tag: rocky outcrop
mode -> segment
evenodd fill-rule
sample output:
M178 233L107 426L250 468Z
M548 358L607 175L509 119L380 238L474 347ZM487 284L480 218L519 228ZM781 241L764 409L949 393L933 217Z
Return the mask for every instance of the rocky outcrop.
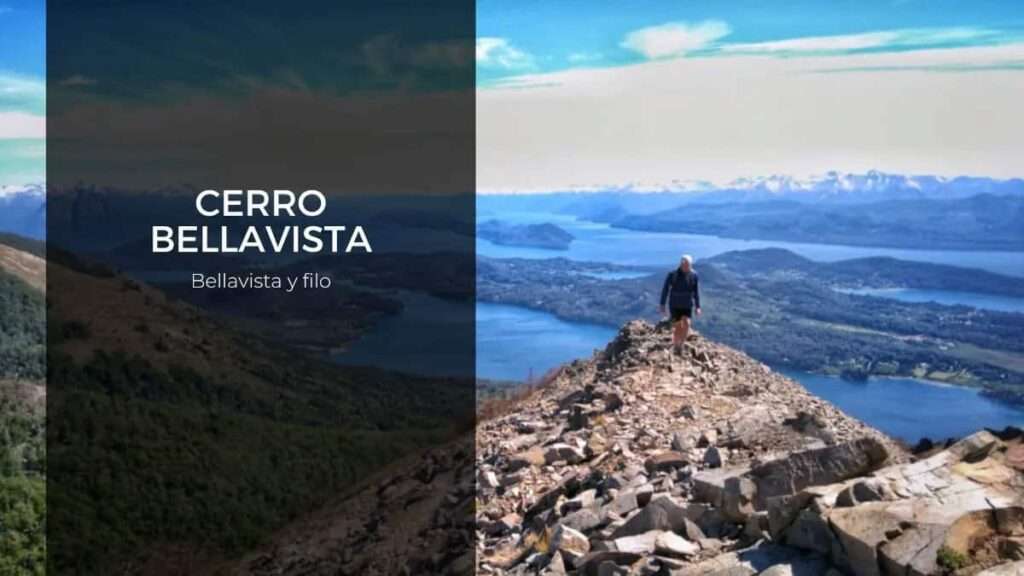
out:
M679 356L671 354L668 327L636 322L626 325L604 351L565 367L549 382L518 401L500 417L477 424L475 447L468 441L397 466L385 480L371 484L274 541L272 546L225 573L270 575L407 574L733 576L895 576L1024 574L1024 451L1019 431L998 437L983 431L917 459L881 434L743 354L696 336Z
M511 514L524 520L506 530L478 530L477 574L684 575L712 574L887 575L973 574L1019 558L1022 479L1015 446L982 432L924 460L913 462L907 452L885 437L741 353L697 337L690 340L682 357L670 354L668 328L639 322L627 324L602 353L564 368L554 381L521 402L513 413L478 426L476 474L496 480L478 485L476 520L481 527Z

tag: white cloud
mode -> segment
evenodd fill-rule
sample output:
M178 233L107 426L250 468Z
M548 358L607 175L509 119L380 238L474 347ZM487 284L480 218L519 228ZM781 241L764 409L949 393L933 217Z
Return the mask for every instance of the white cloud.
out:
M45 127L46 123L43 116L34 115L22 112L6 112L0 111L0 139L44 138L46 133Z
M699 23L673 22L640 29L630 32L620 45L625 48L638 53L649 59L657 59L678 56L707 47L717 40L731 33L731 29L724 21L708 20Z
M909 29L882 31L845 35L808 37L756 43L724 44L721 48L721 52L739 54L773 54L780 55L803 54L831 54L862 50L884 48L900 48L931 47L945 43L970 41L997 37L999 33L988 29L965 27L925 29Z
M477 65L486 68L498 68L510 70L519 70L532 68L534 63L530 54L512 45L507 39L498 37L482 37L476 39L475 51Z
M679 180L705 180L723 184L740 177L770 174L809 175L831 170L862 172L872 169L898 173L927 173L950 176L969 174L997 177L1023 176L1020 158L1024 157L1024 115L1019 114L1019 95L1024 93L1024 72L1013 68L1024 60L1024 43L995 46L824 56L720 55L716 57L657 60L624 67L577 69L555 73L523 75L507 87L479 89L477 100L477 176L479 189L492 191L557 190L632 185L638 188L672 187ZM845 71L840 74L819 74L822 69Z

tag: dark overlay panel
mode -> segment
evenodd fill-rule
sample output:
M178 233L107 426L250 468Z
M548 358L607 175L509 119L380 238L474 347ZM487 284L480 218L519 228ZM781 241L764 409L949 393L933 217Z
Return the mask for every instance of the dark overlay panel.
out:
M412 2L54 2L48 4L48 421L47 436L48 563L51 574L316 574L467 573L473 566L472 430L475 416L474 4L463 0L428 6Z

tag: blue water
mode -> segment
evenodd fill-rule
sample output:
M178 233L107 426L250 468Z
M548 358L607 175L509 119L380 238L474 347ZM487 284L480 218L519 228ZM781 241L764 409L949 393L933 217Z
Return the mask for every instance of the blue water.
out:
M922 437L941 439L966 435L985 427L999 429L1008 425L1024 426L1024 410L981 396L977 390L961 387L941 385L912 378L871 378L865 382L850 382L835 377L785 370L781 372L799 382L811 392L833 403L847 413L895 437L914 443Z
M782 371L788 376L799 382L813 393L831 402L847 413L893 436L914 443L923 436L935 439L961 436L985 427L1000 428L1009 425L1024 426L1024 410L981 396L976 389L939 385L911 378L874 378L862 383L848 382L837 378L796 371ZM589 358L595 349L602 349L616 334L611 328L561 320L550 314L515 306L477 303L477 371L480 378L522 381L577 358Z
M615 330L608 327L561 320L553 315L520 307L485 303L477 303L477 352L476 361L478 378L501 380L525 381L532 377L538 378L551 369L577 358L589 358L596 349L602 349L616 334Z
M756 249L770 247L784 248L810 259L829 262L847 259L874 256L887 256L900 259L978 268L1007 275L1024 277L1024 252L917 250L734 239L692 234L647 232L612 228L605 224L577 220L573 217L561 214L537 212L481 212L477 219L496 218L515 223L529 223L552 222L575 236L568 250L559 252L557 256L579 261L607 262L628 266L651 266L670 267L677 263L681 254L688 253L698 259L711 257L727 251ZM477 239L477 254L494 257L551 258L551 251L541 249L512 246L500 246L482 239Z
M841 291L848 293L874 296L915 303L929 302L947 305L963 305L983 309L1006 312L1013 312L1024 313L1024 298L1010 297L968 292L937 290L907 289L890 289L854 289Z
M472 352L465 349L473 329L471 304L455 302L416 292L400 291L396 294L405 306L401 313L383 320L374 330L353 344L346 350L336 352L332 357L338 363L350 365L366 365L418 375L473 377L474 367Z

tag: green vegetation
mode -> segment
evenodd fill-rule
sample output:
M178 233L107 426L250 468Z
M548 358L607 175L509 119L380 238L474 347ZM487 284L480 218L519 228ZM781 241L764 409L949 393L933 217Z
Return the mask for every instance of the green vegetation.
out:
M42 379L45 375L45 307L43 296L20 279L0 269L0 379Z
M5 232L0 232L0 244L6 245L17 250L31 254L41 258L46 258L46 246L45 242Z
M556 225L549 223L517 225L494 219L481 223L477 230L478 236L499 245L522 246L556 250L567 250L574 239L573 235Z
M820 266L783 250L730 253L703 262L697 267L701 277L704 314L696 325L701 332L773 366L861 378L868 375L917 376L955 384L985 387L988 393L1012 402L1024 397L1024 324L1016 314L893 300L845 293L835 290L854 281L899 282L901 269L917 283L939 283L953 272L957 278L970 277L976 271L895 261L873 268L855 260ZM518 305L547 311L565 319L617 326L636 317L657 320L657 302L665 272L635 279L605 280L584 273L606 268L607 264L578 263L562 259L540 260L479 258L477 297L482 301ZM1019 285L1019 281L997 276L998 286ZM864 273L849 273L846 266Z
M41 576L45 574L46 546L45 534L46 526L45 513L46 506L45 481L39 478L23 476L0 476L0 574L7 576L36 575Z
M269 361L253 367L254 382L217 381L181 364L162 370L143 357L98 351L82 366L66 357L51 355L51 388L60 391L51 402L51 523L55 530L51 569L58 574L75 566L83 573L102 573L112 559L136 556L155 544L173 542L230 556L259 544L276 529L324 501L353 489L361 478L408 451L437 442L452 430L445 428L459 417L453 397L461 388L436 382L417 381L369 370L341 375L332 368L294 358L290 363Z
M632 214L615 211L594 217L617 227L658 232L681 232L734 238L904 248L986 250L1024 250L1024 230L1020 225L1020 216L1024 211L1024 197L980 194L969 198L951 199L900 199L858 204L809 203L786 200L755 202L690 203L654 213Z
M970 563L969 559L966 555L946 546L943 546L938 549L936 560L937 565L947 573L952 573L960 569L967 567Z
M42 381L45 377L45 305L43 296L24 281L0 268L0 576L45 575L46 547L46 464L45 411ZM43 252L42 243L0 233L0 244L36 254Z
M0 575L41 575L45 573L46 539L46 492L45 409L36 394L38 387L29 383L0 382Z

